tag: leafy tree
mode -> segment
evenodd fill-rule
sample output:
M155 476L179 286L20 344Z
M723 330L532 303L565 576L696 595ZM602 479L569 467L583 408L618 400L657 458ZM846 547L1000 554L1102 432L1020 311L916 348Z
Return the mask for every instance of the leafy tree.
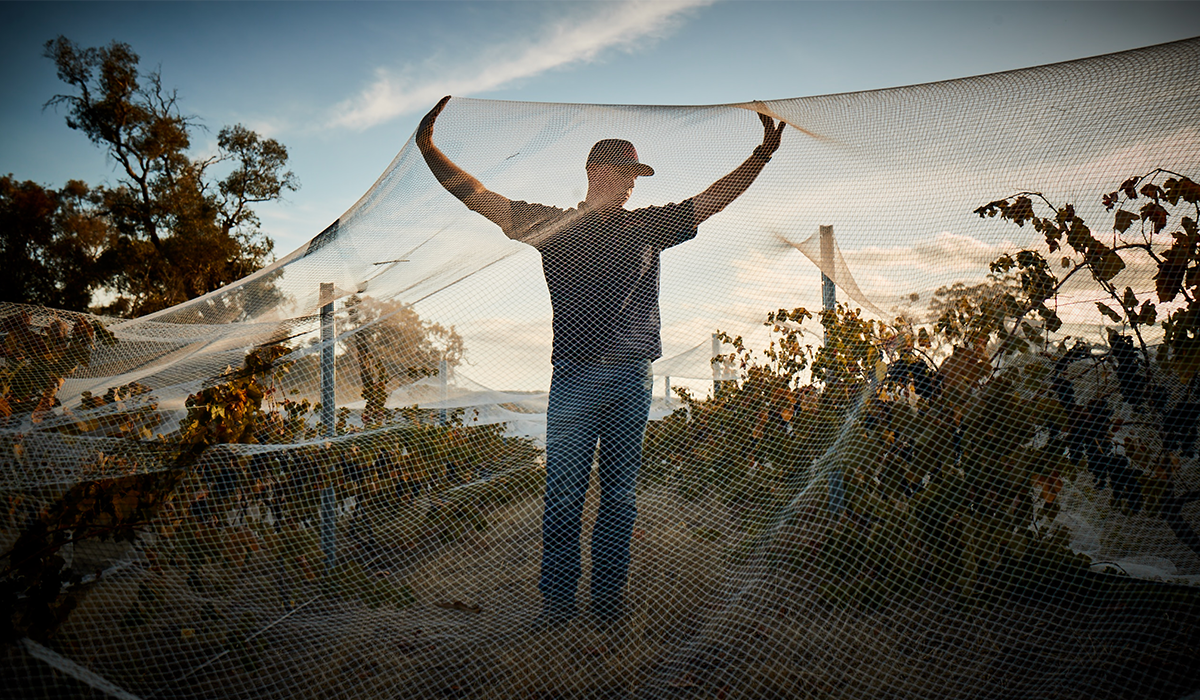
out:
M461 362L464 350L462 337L455 330L423 319L412 306L398 300L381 300L366 296L353 295L346 300L347 324L340 329L344 349L339 356L339 393L357 390L366 402L363 419L365 425L374 426L386 421L384 405L391 390L426 377L436 376L442 359L452 368ZM290 372L290 378L283 382L288 390L315 397L318 393L319 368L317 356L311 354L296 361ZM338 401L354 401L353 394L339 395Z
M52 97L45 106L66 108L68 126L83 132L113 160L118 173L118 187L101 189L102 206L113 232L98 260L98 276L117 296L104 312L135 316L162 309L215 290L260 268L271 255L273 243L262 231L252 205L275 200L299 187L293 173L286 170L287 148L240 125L224 127L217 135L218 154L195 159L188 155L197 120L180 112L176 93L164 88L158 71L140 75L138 56L127 43L114 42L103 48L83 48L61 36L45 45L45 55L56 63L59 78L74 91ZM230 169L221 179L213 172L220 166Z
M73 180L60 190L47 189L31 181L20 182L10 175L0 178L0 256L5 262L6 274L0 277L0 300L77 311L87 311L93 293L99 282L98 260L108 241L110 230L101 210L101 193L91 189L83 182Z

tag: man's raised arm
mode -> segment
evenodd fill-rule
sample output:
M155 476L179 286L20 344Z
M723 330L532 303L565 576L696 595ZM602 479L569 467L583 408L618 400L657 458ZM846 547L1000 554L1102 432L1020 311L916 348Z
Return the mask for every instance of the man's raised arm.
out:
M703 192L693 198L695 222L697 226L708 218L722 210L748 189L781 143L781 135L786 123L781 120L777 126L772 118L760 113L759 117L763 124L764 130L763 142L755 148L753 154L734 170L714 183Z
M430 170L445 189L460 200L471 210L481 214L499 226L507 234L511 231L512 221L510 210L510 200L485 188L481 182L460 168L435 146L432 139L434 123L441 112L452 97L446 96L423 118L418 129L416 141Z

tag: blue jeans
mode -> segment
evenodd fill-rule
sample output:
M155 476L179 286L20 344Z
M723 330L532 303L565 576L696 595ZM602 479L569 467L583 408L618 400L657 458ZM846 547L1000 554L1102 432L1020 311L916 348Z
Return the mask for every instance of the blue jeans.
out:
M594 456L599 442L598 467L600 504L591 539L591 596L593 612L601 616L620 613L630 560L630 542L636 514L635 486L642 459L642 447L649 411L653 377L649 359L603 363L557 362L554 366L547 417L546 481L543 522L543 553L539 586L545 606L561 611L573 611L581 570L582 511Z

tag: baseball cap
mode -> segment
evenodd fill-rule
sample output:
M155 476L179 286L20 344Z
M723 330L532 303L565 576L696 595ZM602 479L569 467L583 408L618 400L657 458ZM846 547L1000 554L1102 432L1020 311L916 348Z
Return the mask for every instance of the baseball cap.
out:
M641 176L650 176L654 174L654 170L649 166L639 162L636 150L631 142L621 139L604 139L595 143L588 156L586 165L603 164L634 169L634 174Z

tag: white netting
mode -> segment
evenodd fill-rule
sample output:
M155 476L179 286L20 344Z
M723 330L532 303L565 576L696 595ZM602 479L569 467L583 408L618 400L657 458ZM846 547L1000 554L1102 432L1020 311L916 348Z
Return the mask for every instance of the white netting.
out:
M700 225L697 237L661 252L661 348L648 407L614 395L650 381L609 360L555 370L560 402L550 399L553 309L538 249L509 237L446 190L411 140L362 200L305 246L231 287L140 319L117 320L11 305L0 307L5 357L0 452L6 616L5 683L55 698L103 692L149 697L1179 697L1200 687L1200 571L1195 356L1162 331L1165 317L1196 302L1195 199L1178 199L1160 233L1151 214L1116 233L1101 197L1135 174L1138 187L1200 174L1200 39L1065 64L883 91L705 107L595 106L452 99L437 119L434 142L449 159L502 197L570 210L589 195L584 163L597 140L627 138L656 175L638 179L627 210L687 201L742 164L764 137L759 114L787 122L780 146L745 193ZM543 579L543 492L566 444L590 461L597 434L572 430L583 411L602 436L597 472L579 515L551 515L553 532L582 545L582 571ZM983 204L1031 190L1089 222L1095 245L1064 232L1060 250L1048 249L1045 233L974 213ZM1193 241L1174 300L1161 302L1162 266L1189 216ZM1017 251L1039 252L1063 286L1035 299L1037 273ZM822 272L861 313L828 312L821 327ZM636 477L636 522L616 499L601 509L600 481L617 494ZM1015 283L988 277L990 263L1008 252ZM571 592L573 608L545 607L551 589ZM602 278L611 271L599 265L570 274ZM1117 204L1136 213L1154 197ZM636 416L650 414L643 445Z

